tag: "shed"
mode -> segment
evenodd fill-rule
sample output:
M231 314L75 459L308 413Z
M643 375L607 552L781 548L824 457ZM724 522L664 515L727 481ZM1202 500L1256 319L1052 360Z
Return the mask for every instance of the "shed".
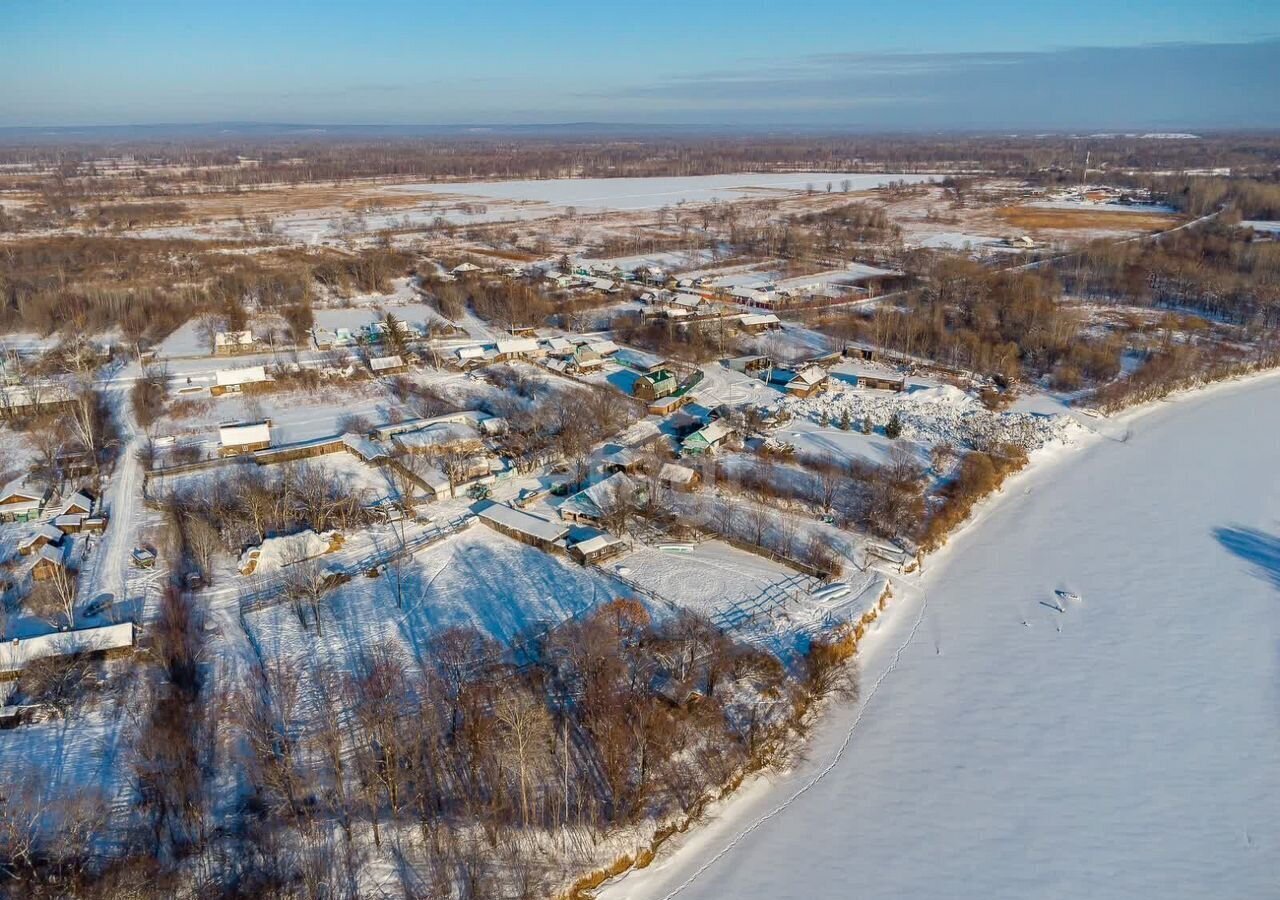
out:
M673 490L684 491L692 491L700 481L700 475L695 469L671 463L665 463L661 468L658 475L659 483Z
M401 355L394 355L369 358L369 365L372 372L376 375L387 375L401 373L407 371L407 364Z
M773 365L769 357L758 355L728 358L724 362L729 369L746 374L755 375L765 371Z
M569 545L568 552L574 559L584 565L595 563L619 554L626 550L626 544L621 540L608 533L603 532Z
M477 513L483 523L501 533L527 544L549 551L557 549L557 542L561 541L569 531L569 525L557 522L499 503L491 502Z
M268 378L264 365L240 368L217 370L215 374L215 385L210 389L210 393L216 396L228 393L234 393L242 391L245 386L266 382Z
M270 419L253 422L229 422L219 424L220 455L227 456L251 452L267 448L271 445L270 430Z
M29 663L41 659L81 655L116 655L129 651L135 644L134 625L126 622L114 625L57 632L33 637L0 642L0 679L12 678Z

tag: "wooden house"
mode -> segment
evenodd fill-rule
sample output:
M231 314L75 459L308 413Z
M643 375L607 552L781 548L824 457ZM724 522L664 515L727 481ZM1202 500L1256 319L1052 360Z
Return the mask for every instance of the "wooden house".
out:
M369 358L369 368L375 376L384 376L405 373L409 367L402 356L397 354L388 356L374 357Z
M570 530L567 524L551 520L495 502L489 504L478 512L478 517L482 523L505 535L521 542L550 552L563 548L563 540Z
M8 483L0 493L0 521L10 522L17 521L30 521L39 517L49 496L49 490L29 485L24 478L18 478Z
M632 394L639 399L651 402L674 394L677 390L679 385L674 373L665 369L661 369L655 372L638 376L632 386Z

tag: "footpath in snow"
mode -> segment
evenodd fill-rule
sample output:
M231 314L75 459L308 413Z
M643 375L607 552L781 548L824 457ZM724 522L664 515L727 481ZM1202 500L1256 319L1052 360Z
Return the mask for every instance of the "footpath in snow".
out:
M772 783L756 781L649 866L615 881L601 895L606 898L969 897L1275 897L1280 879L1280 726L1275 649L1280 641L1280 485L1273 466L1280 439L1280 378L1266 377L1186 396L1105 428L1111 435L1015 479L946 550L863 646L860 702L828 711L801 766ZM1063 602L1056 590L1080 595Z

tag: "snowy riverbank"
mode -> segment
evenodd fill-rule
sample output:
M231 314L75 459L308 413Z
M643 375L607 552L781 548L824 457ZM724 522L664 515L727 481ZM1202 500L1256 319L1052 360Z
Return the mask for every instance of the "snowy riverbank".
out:
M855 883L861 896L1146 896L1263 895L1280 870L1280 832L1269 812L1280 799L1280 734L1274 714L1275 568L1280 500L1272 468L1280 440L1280 377L1268 372L1097 422L1099 434L1079 450L1055 450L1012 481L940 552L862 644L862 698L857 705L830 710L815 736L807 762L785 776L748 785L708 823L665 850L652 865L609 886L605 898L836 896ZM1044 605L1058 588L1079 592L1084 601L1061 612Z

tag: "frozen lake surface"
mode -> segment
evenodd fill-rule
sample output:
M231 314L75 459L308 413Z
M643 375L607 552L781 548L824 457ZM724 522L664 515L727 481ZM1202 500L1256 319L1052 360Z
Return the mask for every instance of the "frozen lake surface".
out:
M827 712L806 762L771 785L756 784L649 867L612 885L602 896L613 898L1046 898L1259 898L1280 896L1280 477L1280 379L1270 377L1179 399L1125 425L1103 422L1110 436L1014 482L979 524L957 538L912 593L901 600L863 659L862 701Z

